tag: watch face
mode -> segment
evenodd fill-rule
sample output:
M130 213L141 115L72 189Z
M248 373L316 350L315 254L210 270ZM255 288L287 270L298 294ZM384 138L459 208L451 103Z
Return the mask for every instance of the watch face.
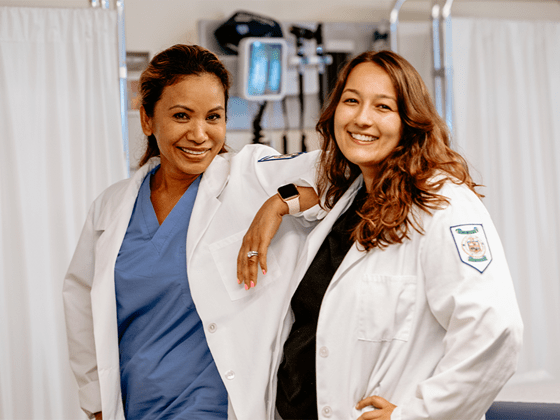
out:
M299 193L295 185L293 184L288 184L278 188L278 192L282 198L282 199L287 200L291 198L296 197L300 194Z

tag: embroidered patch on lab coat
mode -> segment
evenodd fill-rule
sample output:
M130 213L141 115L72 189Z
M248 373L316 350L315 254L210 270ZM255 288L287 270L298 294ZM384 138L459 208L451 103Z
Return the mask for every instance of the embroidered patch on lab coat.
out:
M258 162L263 162L281 160L292 159L306 152L296 152L298 153L294 153L282 155L276 155L266 156L258 160Z
M482 224L465 224L450 227L450 229L458 252L462 262L476 269L482 274L492 261L492 257L487 239Z

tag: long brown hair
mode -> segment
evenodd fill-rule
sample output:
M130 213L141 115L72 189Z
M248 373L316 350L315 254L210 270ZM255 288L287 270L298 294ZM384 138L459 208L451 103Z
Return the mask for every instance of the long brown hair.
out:
M411 228L423 234L419 212L412 211L416 207L428 213L447 206L448 199L436 193L446 181L467 185L473 192L477 186L470 176L467 163L461 155L451 149L449 132L445 123L438 114L423 80L411 64L399 55L390 51L370 52L359 55L346 64L340 72L334 88L330 94L316 127L322 139L322 154L319 169L319 194L325 197L324 207L332 208L361 172L358 166L347 160L338 147L334 133L334 115L350 72L360 63L374 63L387 72L396 91L398 110L403 125L400 143L380 164L377 177L359 213L361 219L351 235L365 250L400 243L409 237Z
M220 81L224 89L226 114L230 84L230 74L214 53L196 45L177 44L159 53L153 57L148 66L141 75L139 83L139 91L141 99L141 104L149 117L153 117L155 105L160 99L164 88L179 82L185 77L191 75L200 75L206 73L215 75ZM146 164L150 158L161 155L155 137L152 133L147 139L147 148L139 163L139 167ZM220 153L227 152L224 144Z

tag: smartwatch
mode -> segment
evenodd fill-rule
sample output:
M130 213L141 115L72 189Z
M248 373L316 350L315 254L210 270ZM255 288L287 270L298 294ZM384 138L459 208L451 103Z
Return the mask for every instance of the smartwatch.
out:
M278 194L283 201L288 205L289 210L289 214L292 215L300 212L299 192L297 188L294 184L287 184L278 188Z

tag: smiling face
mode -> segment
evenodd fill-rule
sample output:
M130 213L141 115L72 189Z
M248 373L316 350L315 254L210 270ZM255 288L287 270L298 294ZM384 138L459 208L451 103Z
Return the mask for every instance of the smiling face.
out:
M391 80L386 71L376 64L369 62L359 64L353 68L348 77L341 97L334 114L334 133L337 145L348 160L358 166L362 172L366 187L368 191L377 175L378 164L384 160L394 149L399 143L402 131L402 123L398 110L396 93Z
M141 107L141 120L143 131L146 136L155 135L161 158L161 174L166 178L190 183L206 170L214 158L221 150L225 142L226 126L225 95L223 86L218 77L210 73L204 73L200 75L188 75L175 84L165 87L160 98L154 107L153 116L149 117Z

